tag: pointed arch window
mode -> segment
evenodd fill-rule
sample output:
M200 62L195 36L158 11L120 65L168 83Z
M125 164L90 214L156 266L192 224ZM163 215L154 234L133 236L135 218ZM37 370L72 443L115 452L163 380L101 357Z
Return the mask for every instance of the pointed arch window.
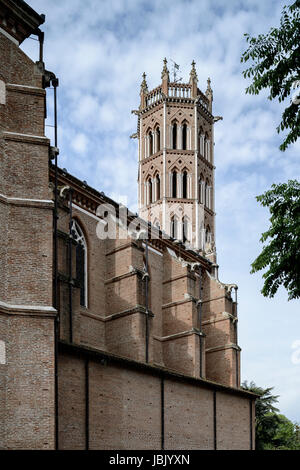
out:
M174 214L171 219L171 228L170 233L171 231L171 237L175 239L177 239L178 225L176 216Z
M172 149L176 149L177 147L177 123L175 122L173 123L172 132Z
M205 185L203 176L201 173L199 181L199 202L202 204L204 204L205 200Z
M157 200L160 199L161 195L160 197L160 178L158 174L156 176L155 182L156 180L156 198Z
M73 239L76 243L76 279L80 286L80 305L87 308L87 246L85 238L82 230L76 220L72 220L71 231Z
M211 209L212 204L211 203L211 188L209 180L206 180L205 185L205 204L207 208Z
M211 245L212 240L211 229L210 231L210 226L208 225L206 229L205 236L205 243L209 245Z
M156 129L156 150L157 152L160 151L160 129L158 126Z
M154 137L152 132L150 130L149 133L149 156L151 156L154 152Z
M150 204L153 202L153 195L152 180L150 176L147 182L148 192L148 194L147 203Z
M172 197L175 198L177 197L177 173L175 169L172 173Z
M182 129L182 148L183 150L187 150L187 125L188 124L184 123Z
M187 171L184 171L182 177L182 196L183 198L187 198L187 184L188 176Z
M184 243L187 241L189 241L189 237L188 230L189 230L188 225L188 219L185 215L182 220L182 239Z
M206 180L205 185L205 206L208 207L209 203L209 195L208 197L209 189L209 185L208 180Z

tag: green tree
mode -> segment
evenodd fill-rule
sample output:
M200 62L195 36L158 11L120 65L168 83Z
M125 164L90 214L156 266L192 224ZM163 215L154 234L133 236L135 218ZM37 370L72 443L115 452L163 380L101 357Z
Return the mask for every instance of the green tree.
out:
M256 385L253 381L249 382L245 381L242 384L242 388L257 394L259 397L255 403L255 407L256 421L255 432L256 450L263 450L267 444L271 442L277 430L278 420L276 412L280 410L273 405L278 402L278 396L272 395L273 386L265 389Z
M268 34L260 34L256 37L251 37L246 32L245 37L249 45L247 50L242 54L241 61L245 63L250 60L254 63L244 71L243 74L245 78L252 78L252 82L246 89L246 93L253 94L257 94L264 89L269 89L269 94L268 98L271 100L278 98L279 102L284 101L291 93L293 85L300 79L300 0L296 0L292 5L283 7L279 28L271 28ZM291 143L295 142L300 135L300 111L299 106L294 100L290 100L290 104L285 109L282 115L282 119L277 128L277 132L288 130L288 134L280 146L280 150L284 151Z
M251 381L249 385L246 381L241 384L243 389L256 393L259 397L256 401L255 405L256 413L256 427L255 431L256 441L256 450L300 450L300 436L299 425L293 423L283 415L278 413L279 410L273 404L278 402L278 396L272 395L273 387L265 388L260 387Z
M279 450L299 450L300 448L299 435L298 437L297 427L298 425L293 423L287 418L284 415L280 414L278 416L278 424L276 432L272 440L272 447Z
M261 292L265 296L273 297L281 284L287 289L289 299L300 298L300 191L300 183L295 180L291 180L286 183L276 185L272 184L272 189L257 197L257 200L264 206L268 207L271 215L270 219L271 225L267 231L263 233L260 240L263 244L268 241L260 254L252 264L251 274L266 268L268 270L263 274L264 282L263 288Z
M287 184L272 185L272 189L257 197L258 202L269 208L271 215L271 225L268 231L262 234L261 242L270 242L263 249L261 253L252 264L251 272L254 273L267 267L267 271L263 274L264 284L261 292L265 296L273 297L281 284L287 289L289 300L300 297L300 274L299 251L300 231L300 187L298 181L288 181ZM244 78L251 78L252 82L246 89L246 93L257 94L264 89L270 90L268 98L272 100L278 98L280 103L290 96L293 86L297 81L300 88L300 0L296 0L290 5L283 8L279 27L270 29L269 34L260 34L256 37L245 34L248 45L247 50L242 54L241 61L245 63L251 60L252 64L243 72ZM300 136L300 117L299 98L289 100L289 104L284 110L277 132L288 130L287 134L279 148L283 151Z

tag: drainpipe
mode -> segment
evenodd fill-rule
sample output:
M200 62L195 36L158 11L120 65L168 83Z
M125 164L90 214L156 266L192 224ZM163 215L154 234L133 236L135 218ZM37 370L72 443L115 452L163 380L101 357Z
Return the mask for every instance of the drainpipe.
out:
M237 286L233 289L235 289L235 313L236 317L235 326L235 338L236 346L238 346L238 337L237 318L237 304L238 306L237 299L237 291L238 287ZM238 362L239 356L237 348L236 350L236 386L238 389L239 385L239 366Z
M55 448L58 449L58 370L58 349L59 327L58 283L58 248L57 231L58 209L57 190L58 192L58 180L57 159L59 152L57 145L57 88L59 85L59 81L55 74L48 71L44 71L43 78L43 87L46 88L52 84L54 91L54 147L50 147L50 159L54 161L55 176L54 181L54 203L53 226L54 244L53 249L54 253L53 268L54 272L53 281L53 303L54 307L57 311L54 328L54 349L55 371ZM42 54L42 46L40 46L40 54Z
M198 307L199 327L200 333L202 333L202 269L200 266L199 281L199 296ZM199 338L200 340L200 378L204 377L203 376L203 359L202 361L203 351L202 337L201 334Z
M145 297L146 297L145 301L146 305L145 304L146 310L146 333L145 331L146 337L146 342L145 359L147 364L149 360L149 300L148 295L149 285L148 260L148 241L146 237L145 242L145 255L146 259L145 268Z
M70 187L69 194L69 246L68 255L69 279L68 286L69 284L69 331L70 343L74 342L73 341L73 305L72 301L73 291L73 287L72 264L72 246L73 242L72 227L72 190Z
M145 329L146 327L145 336L145 362L148 363L149 361L149 284L148 261L148 228L146 232L146 230L141 230L140 232L136 232L136 238L137 240L143 237L144 237L145 241L145 271L143 276L143 280L145 280L145 312L146 322Z

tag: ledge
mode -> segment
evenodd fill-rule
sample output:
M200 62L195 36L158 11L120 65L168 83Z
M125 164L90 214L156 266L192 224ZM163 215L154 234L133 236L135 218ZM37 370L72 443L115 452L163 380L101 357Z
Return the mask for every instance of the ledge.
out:
M163 367L145 363L115 355L102 350L92 348L78 344L73 344L63 341L59 341L59 352L64 353L71 354L80 358L93 360L96 362L100 362L104 367L108 364L115 364L133 370L138 370L140 371L162 379L176 380L182 382L187 383L213 390L240 396L253 400L258 399L258 395L245 390L224 385L206 379L202 379L180 373Z
M1 301L0 302L0 312L5 314L14 315L31 316L48 317L55 317L57 313L56 309L51 306L29 305L17 305L11 304Z
M195 328L191 328L193 329L189 330L162 337L154 336L153 337L155 340L163 342L173 340L184 337L194 335L194 334L199 336L203 337L207 336L204 333L199 330Z

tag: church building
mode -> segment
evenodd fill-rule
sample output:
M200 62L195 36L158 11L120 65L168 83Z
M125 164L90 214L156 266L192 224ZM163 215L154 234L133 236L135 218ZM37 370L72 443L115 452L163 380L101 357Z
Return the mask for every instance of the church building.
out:
M139 214L135 214L59 166L56 111L59 80L54 71L47 70L43 55L44 34L40 27L46 19L22 0L0 0L0 280L0 449L76 449L80 450L125 449L159 450L194 449L254 449L256 395L240 388L241 350L238 343L237 285L219 281L215 240L214 125L221 117L213 115L213 93L209 78L205 92L200 91L194 61L187 82L171 81L166 58L162 67L161 83L153 90L148 90L145 74L142 81L139 107L132 111L137 117L137 132L131 136L137 139L138 194ZM52 143L45 135L46 102L54 99L55 139ZM38 60L28 57L19 46L32 34L40 43Z

